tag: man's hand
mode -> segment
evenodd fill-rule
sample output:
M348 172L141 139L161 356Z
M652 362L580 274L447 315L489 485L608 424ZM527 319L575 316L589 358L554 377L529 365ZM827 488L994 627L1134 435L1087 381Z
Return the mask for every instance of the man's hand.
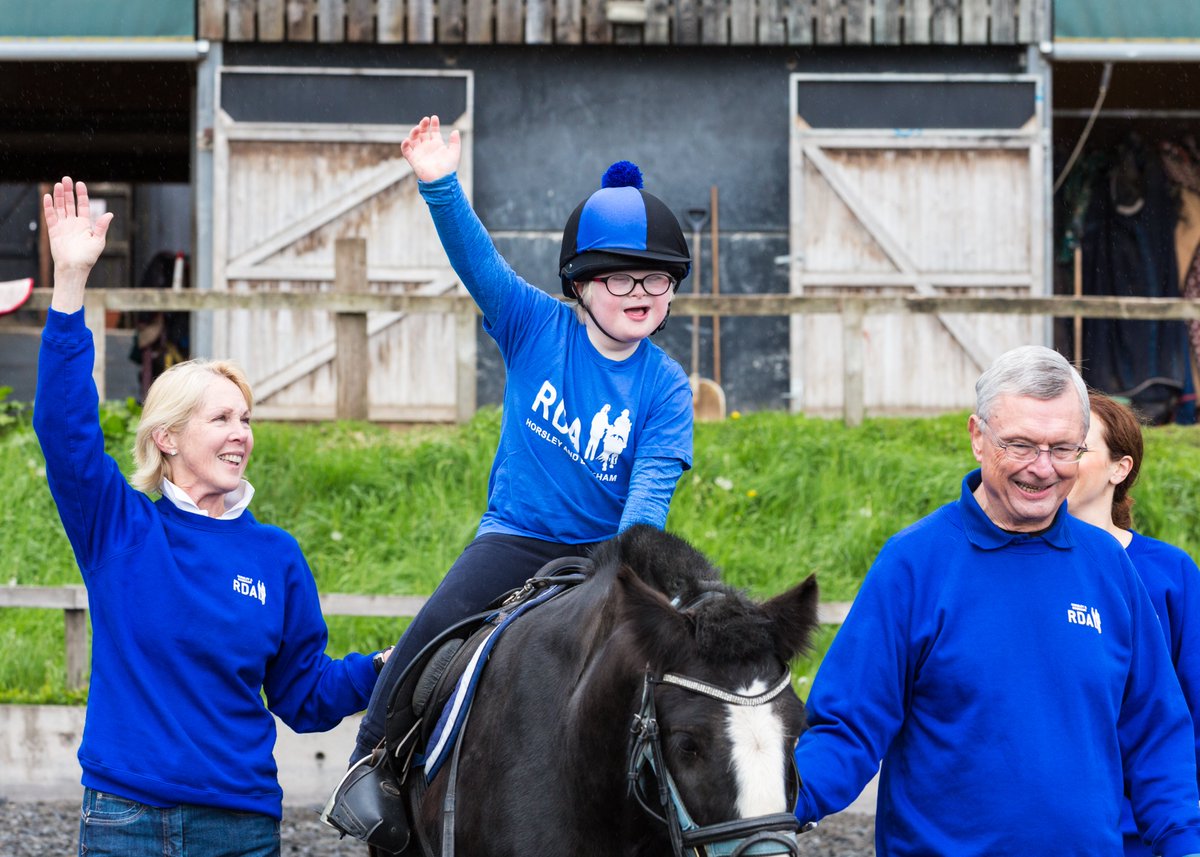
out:
M439 118L435 115L430 117L424 117L410 132L409 136L401 144L402 154L412 167L418 179L426 182L436 180L457 170L461 154L461 142L459 132L455 130L451 131L448 142L441 135Z

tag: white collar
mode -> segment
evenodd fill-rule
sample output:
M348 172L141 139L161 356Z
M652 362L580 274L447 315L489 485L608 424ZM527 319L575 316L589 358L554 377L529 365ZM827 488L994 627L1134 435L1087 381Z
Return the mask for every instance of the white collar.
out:
M244 477L237 488L225 495L224 499L225 511L217 520L230 520L238 518L248 506L254 494L254 488ZM200 507L179 487L164 477L160 485L160 493L180 510L210 518L208 512Z

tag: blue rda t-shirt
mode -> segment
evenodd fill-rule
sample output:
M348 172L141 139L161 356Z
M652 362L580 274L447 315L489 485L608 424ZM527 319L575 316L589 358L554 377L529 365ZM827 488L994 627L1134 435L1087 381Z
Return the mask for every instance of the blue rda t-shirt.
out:
M681 366L650 341L644 339L633 354L622 361L610 360L595 349L572 308L527 282L505 262L471 208L454 173L433 181L419 183L450 263L484 314L484 329L498 343L507 371L500 442L490 475L488 507L478 533L504 533L566 544L590 543L614 536L620 527L635 460L669 459L691 467L693 408L690 386Z
M613 361L596 351L572 308L526 283L524 288L510 290L504 308L494 323L485 323L485 329L498 343L508 371L501 436L489 481L489 505L479 532L502 532L567 543L588 543L613 536L618 530L635 456L674 458L691 467L692 396L683 368L647 339L624 361Z

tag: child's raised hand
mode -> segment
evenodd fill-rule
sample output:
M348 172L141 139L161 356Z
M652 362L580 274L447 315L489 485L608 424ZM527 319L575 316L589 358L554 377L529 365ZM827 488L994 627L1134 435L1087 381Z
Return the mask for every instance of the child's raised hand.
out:
M92 225L87 187L83 182L73 183L71 177L65 177L54 185L53 194L44 194L43 207L51 252L57 271L89 271L98 259L105 246L105 236L114 215L110 212L104 214Z
M448 142L441 135L439 118L435 115L430 117L424 117L410 132L409 136L401 144L402 154L412 167L415 174L420 181L433 181L457 170L461 154L461 142L458 130L451 130Z

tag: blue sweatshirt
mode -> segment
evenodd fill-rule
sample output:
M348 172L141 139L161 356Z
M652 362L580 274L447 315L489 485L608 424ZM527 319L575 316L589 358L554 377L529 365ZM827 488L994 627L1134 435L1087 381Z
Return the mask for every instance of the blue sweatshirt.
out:
M693 403L689 383L680 365L647 339L626 360L610 360L593 346L572 308L520 278L500 255L466 199L455 174L419 185L450 263L484 314L484 329L499 345L506 371L501 436L489 478L489 503L478 533L503 533L568 544L600 542L637 522L663 527L677 479L692 460Z
M92 668L88 707L79 757L86 786L159 807L188 803L281 816L281 791L272 754L276 735L272 711L297 732L326 730L365 706L376 679L370 657L356 653L334 661L325 654L327 636L314 579L294 538L281 529L258 523L248 510L233 520L218 520L182 511L165 498L154 502L127 484L115 461L105 453L92 370L95 351L81 312L68 315L50 310L43 336L33 423L45 456L48 483L88 591L92 628Z
M1131 542L1126 550L1148 592L1161 626L1175 671L1193 720L1193 734L1197 762L1200 766L1200 570L1190 556L1176 546L1133 532ZM1127 800L1122 813L1122 832L1137 832Z
M1150 601L1121 545L1111 536L1060 511L1048 531L1035 535L1008 533L992 524L971 494L981 481L978 469L964 478L961 497L891 538L877 558L814 681L808 704L810 728L801 738L795 754L803 785L795 813L801 821L816 820L847 806L881 766L875 841L880 857L899 855L1122 855L1118 824L1124 788L1128 788L1143 834L1167 857L1200 852L1200 824L1191 722Z

